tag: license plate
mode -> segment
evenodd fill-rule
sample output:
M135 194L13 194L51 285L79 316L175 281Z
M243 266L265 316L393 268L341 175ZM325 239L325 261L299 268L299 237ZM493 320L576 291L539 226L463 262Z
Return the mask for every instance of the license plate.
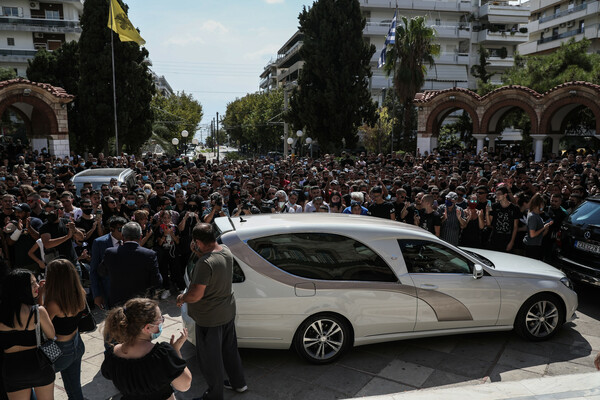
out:
M592 244L585 242L575 241L575 243L574 247L581 250L597 254L600 254L600 246Z

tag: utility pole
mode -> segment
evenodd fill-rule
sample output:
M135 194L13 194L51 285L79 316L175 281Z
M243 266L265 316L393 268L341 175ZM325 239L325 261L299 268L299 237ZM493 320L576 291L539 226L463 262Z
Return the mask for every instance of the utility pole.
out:
M216 116L216 131L217 157L217 161L219 164L220 158L220 151L218 139L218 133L219 127L218 129L219 123L219 114L217 111Z
M284 120L283 148L283 158L284 160L288 158L288 144L287 140L289 131L289 127L288 123ZM288 89L287 84L284 88L284 113L286 113L288 109L289 102Z

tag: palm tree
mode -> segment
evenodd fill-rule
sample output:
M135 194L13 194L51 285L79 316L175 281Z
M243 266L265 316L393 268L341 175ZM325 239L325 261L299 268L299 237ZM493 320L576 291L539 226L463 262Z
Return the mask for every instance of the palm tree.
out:
M436 32L432 27L426 26L425 17L419 16L409 19L402 17L402 23L398 24L396 31L395 44L391 44L386 56L389 61L385 65L384 69L388 77L393 73L394 88L396 95L403 106L403 137L408 138L413 125L413 101L415 96L421 89L425 81L427 65L434 66L434 57L438 55L440 51L439 45L435 44Z

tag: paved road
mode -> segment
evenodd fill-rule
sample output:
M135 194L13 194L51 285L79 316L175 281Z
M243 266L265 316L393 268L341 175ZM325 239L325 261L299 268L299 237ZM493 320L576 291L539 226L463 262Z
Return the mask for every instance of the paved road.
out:
M478 385L501 381L519 381L523 379L594 372L593 359L600 349L600 309L597 304L598 289L580 291L579 319L563 328L552 341L538 343L526 342L512 332L466 335L401 341L355 348L337 363L324 366L309 365L299 359L292 351L240 349L250 389L244 395L226 391L226 399L296 399L325 400L385 394L449 385L460 386ZM103 359L103 344L100 331L83 335L86 348L82 369L82 382L85 397L89 400L119 398L117 389L100 375L99 369ZM177 399L191 399L202 394L205 386L196 362L193 347L187 343L182 350L194 377L191 390L177 395ZM166 319L162 339L167 340L180 326L179 310L171 298L160 303ZM68 399L57 376L55 393L57 399Z

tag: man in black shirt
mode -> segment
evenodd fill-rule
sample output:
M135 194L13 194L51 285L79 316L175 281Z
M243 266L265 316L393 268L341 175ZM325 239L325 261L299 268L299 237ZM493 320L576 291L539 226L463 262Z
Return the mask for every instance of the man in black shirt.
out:
M73 263L76 263L77 258L72 241L74 235L82 235L76 228L75 224L71 221L63 218L64 214L64 209L62 205L58 200L47 203L46 210L48 214L48 221L42 225L39 232L44 246L44 250L47 256L50 252L57 251L57 256L65 257Z
M383 197L383 188L380 186L374 186L371 190L370 194L373 201L371 203L368 207L368 215L381 218L395 220L395 211L394 207L391 202L385 201Z
M508 196L508 187L502 186L497 188L495 193L497 202L492 205L492 209L489 215L490 221L491 233L489 247L490 250L509 252L513 249L517 232L519 218L521 214L519 208L509 201Z
M421 202L423 206L423 210L421 210L419 217L415 216L414 220L416 225L434 234L438 237L440 237L441 227L441 218L439 213L433 209L433 204L434 200L432 194L428 194L423 197Z

